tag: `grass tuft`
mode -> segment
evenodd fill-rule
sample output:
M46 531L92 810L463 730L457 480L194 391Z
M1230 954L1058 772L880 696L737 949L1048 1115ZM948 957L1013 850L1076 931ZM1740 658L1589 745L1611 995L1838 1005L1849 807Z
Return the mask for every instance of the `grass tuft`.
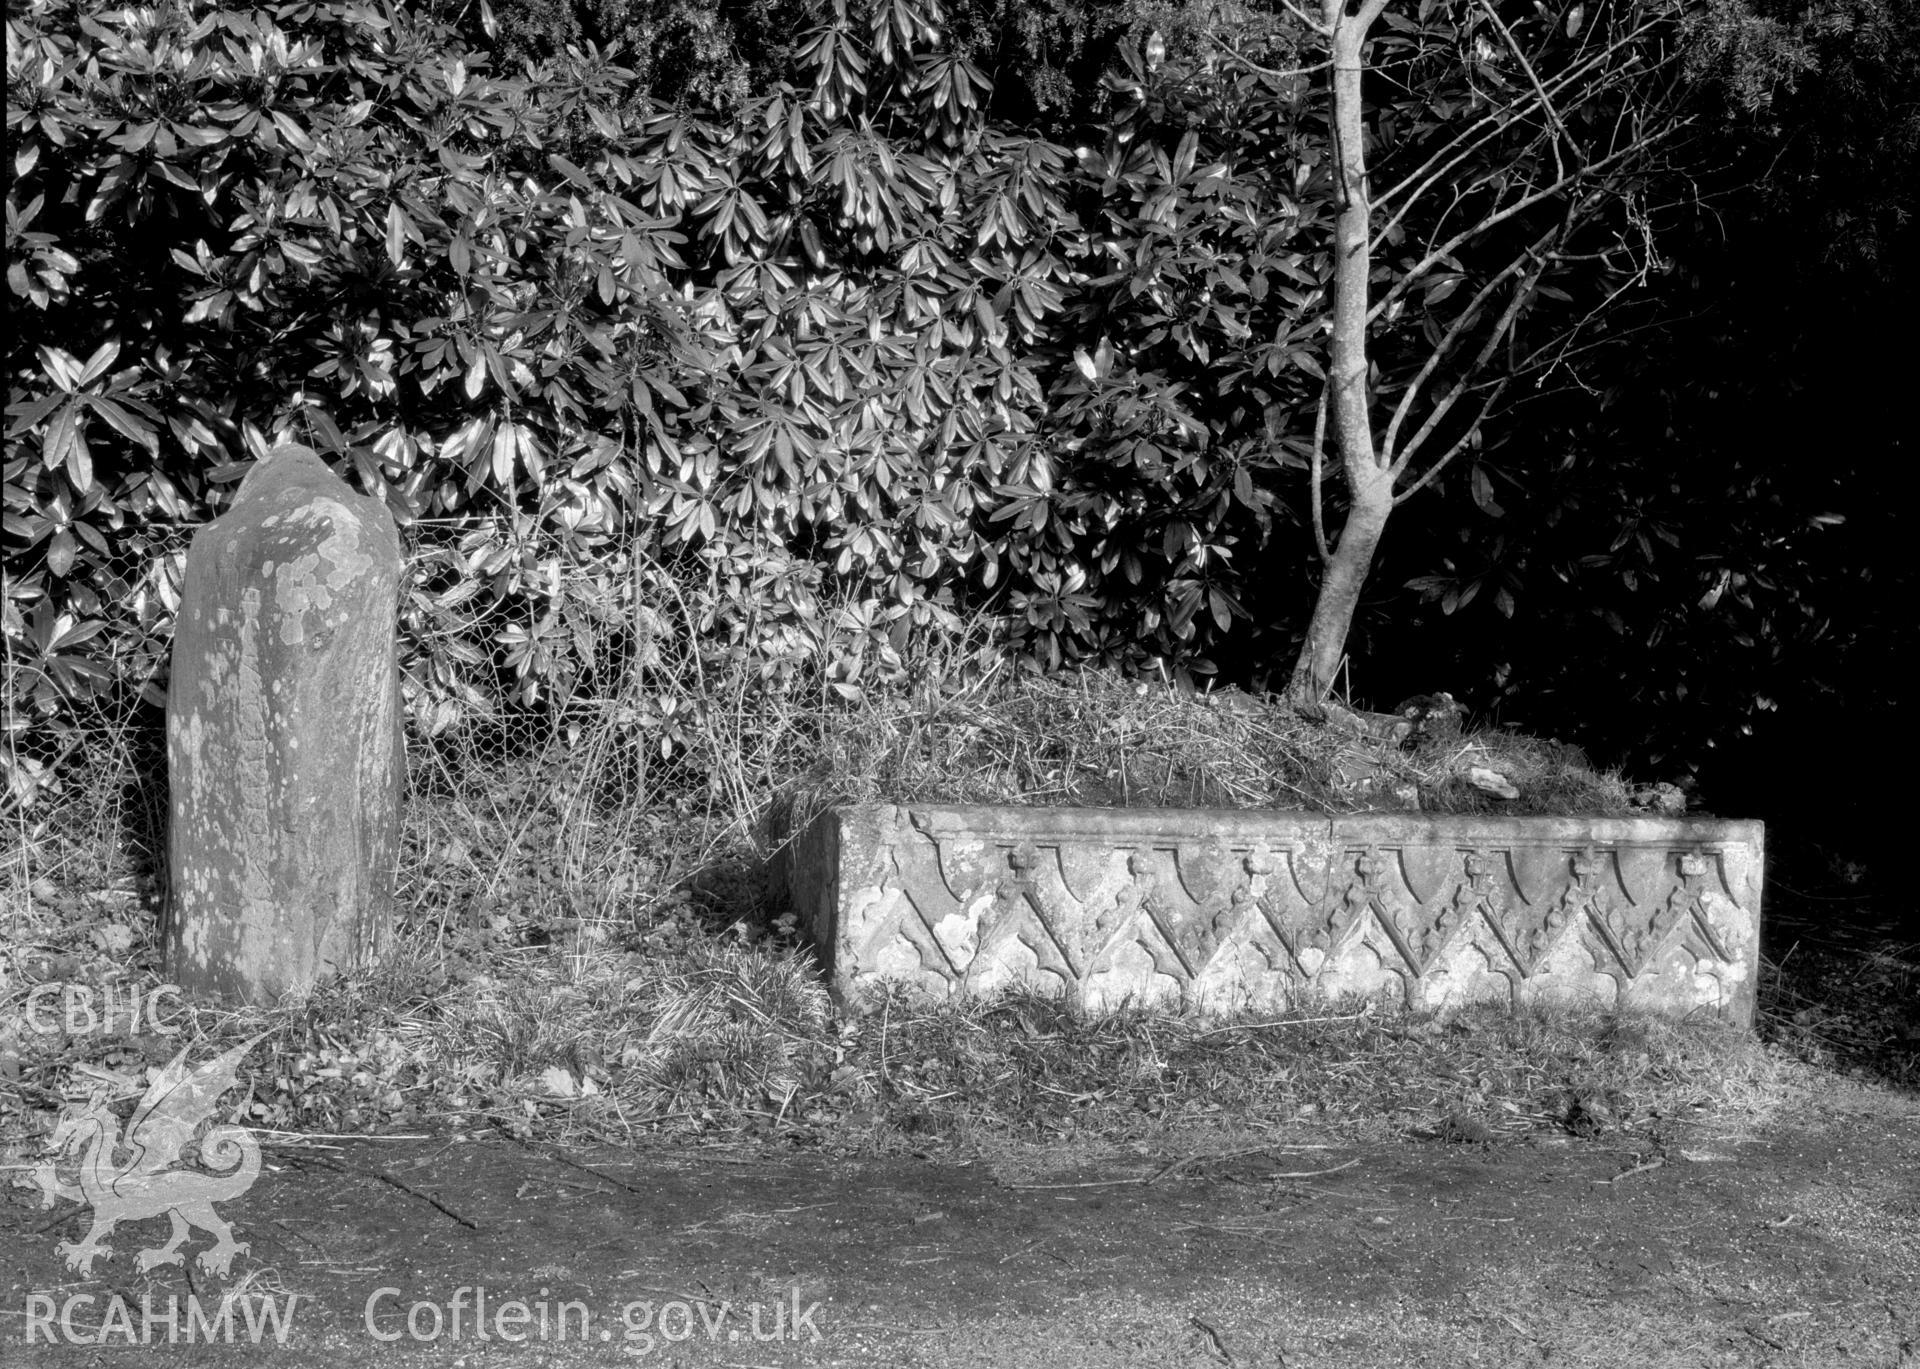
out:
M1594 771L1574 747L1491 728L1472 729L1443 743L1399 744L1376 717L1338 710L1333 721L1309 719L1276 698L1227 689L1201 694L1090 668L1049 677L1018 674L966 679L866 700L856 709L820 720L820 755L799 782L811 810L841 802L943 802L1044 806L1182 807L1350 812L1383 810L1620 815L1632 808L1627 784L1617 773ZM1519 799L1503 800L1472 784L1466 774L1476 766L1496 771L1519 791Z

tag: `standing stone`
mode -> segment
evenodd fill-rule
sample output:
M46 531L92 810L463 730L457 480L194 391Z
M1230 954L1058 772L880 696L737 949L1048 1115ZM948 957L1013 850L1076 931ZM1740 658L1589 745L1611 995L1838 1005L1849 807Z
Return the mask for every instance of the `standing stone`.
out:
M404 771L395 637L401 558L395 523L380 501L354 493L311 449L291 444L277 448L242 480L233 506L192 540L174 643L168 708L172 901L165 938L167 976L191 995L262 1005L373 960L389 939Z

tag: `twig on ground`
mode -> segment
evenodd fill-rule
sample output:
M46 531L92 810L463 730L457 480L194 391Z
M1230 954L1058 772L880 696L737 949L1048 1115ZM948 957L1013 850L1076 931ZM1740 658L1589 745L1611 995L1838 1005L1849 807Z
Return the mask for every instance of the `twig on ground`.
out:
M1603 1185L1613 1185L1639 1174L1653 1170L1663 1166L1665 1162L1664 1157L1656 1157L1651 1160L1635 1166L1609 1179L1594 1180L1595 1183Z
M295 1132L269 1128L249 1127L257 1139L269 1144L291 1146L304 1142L323 1141L357 1141L380 1142L428 1141L439 1139L428 1133L394 1134L321 1133Z
M1537 1342L1539 1338L1516 1318L1504 1312L1496 1314L1523 1337Z
M1148 1187L1171 1175L1196 1164L1227 1161L1284 1148L1273 1143L1241 1150L1191 1155L1175 1159L1149 1175L1119 1179L1054 1183L1020 1183L1007 1185L1015 1190L1034 1191L1133 1186ZM1279 1172L1262 1177L1268 1179L1298 1179L1319 1177L1352 1168L1361 1162L1357 1157L1340 1165L1317 1171Z
M376 1166L352 1166L325 1156L314 1156L314 1163L344 1173L364 1173L435 1208L459 1224L477 1232L481 1229L478 1223L467 1217L435 1196L415 1188L384 1169Z
M681 1290L651 1285L623 1285L623 1288L629 1288L638 1291L648 1291L711 1307L729 1308L731 1303L702 1297Z
M1353 1168L1360 1163L1360 1158L1356 1157L1344 1163L1327 1169L1313 1171L1277 1172L1264 1177L1270 1181L1305 1179L1321 1177Z
M582 1172L596 1179L631 1193L642 1194L650 1191L627 1183L571 1158L557 1148L537 1147L521 1142L524 1148L546 1159L554 1161Z
M1332 1023L1361 1020L1371 1014L1364 1012L1351 1014L1294 1019L1283 1019L1259 1022L1229 1024L1195 1033L1195 1039L1236 1031L1250 1031L1270 1028Z
M70 1217L78 1214L79 1208L74 1208L58 1212L53 1216L30 1230L31 1235L41 1235L57 1227L63 1223Z
M1222 1335L1217 1329L1197 1316L1190 1316L1189 1321L1208 1337L1212 1349L1216 1352L1223 1362L1231 1366L1236 1364L1237 1360L1228 1348Z
M1048 1240L1053 1239L1049 1236L1044 1236L1029 1243L1019 1250L1002 1257L999 1263L1004 1264L1020 1256L1030 1252Z
M1220 1162L1263 1153L1276 1148L1269 1143L1235 1151L1187 1156L1170 1163L1143 1182L1148 1186L1171 1174L1192 1165L1205 1162Z

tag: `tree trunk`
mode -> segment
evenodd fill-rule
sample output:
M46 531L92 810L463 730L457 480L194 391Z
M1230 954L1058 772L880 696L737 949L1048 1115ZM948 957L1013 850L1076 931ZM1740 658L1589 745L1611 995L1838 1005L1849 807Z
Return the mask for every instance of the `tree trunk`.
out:
M1335 547L1325 567L1313 614L1290 680L1289 693L1296 702L1317 703L1327 694L1342 658L1353 614L1393 504L1393 475L1376 450L1370 415L1368 339L1371 215L1367 181L1362 96L1362 60L1369 32L1387 0L1368 0L1349 15L1345 0L1325 0L1323 12L1330 32L1330 118L1342 204L1335 222L1335 269L1328 381L1333 432L1349 491L1351 506Z
M1290 682L1289 694L1295 701L1316 704L1328 694L1343 657L1351 622L1393 503L1392 479L1384 472L1370 473L1364 483L1349 476L1351 506L1333 553L1324 568L1312 617Z

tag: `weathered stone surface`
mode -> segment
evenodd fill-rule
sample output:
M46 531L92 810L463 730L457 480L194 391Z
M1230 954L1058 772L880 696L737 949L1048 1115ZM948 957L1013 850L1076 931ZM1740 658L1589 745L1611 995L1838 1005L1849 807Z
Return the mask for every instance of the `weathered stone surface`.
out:
M403 772L395 633L401 554L394 521L379 501L356 494L309 449L280 447L246 476L230 511L196 535L190 549L174 645L168 716L171 811L171 904L165 941L168 977L190 992L233 1002L267 1003L377 956L390 930Z
M1129 1002L1203 1010L1277 1010L1350 993L1390 998L1417 1007L1569 1001L1679 1015L1705 1012L1745 1026L1753 1019L1763 864L1763 824L1705 819L1493 818L1412 814L1324 815L1237 811L874 806L830 809L799 834L776 864L775 876L819 948L837 995L858 1006L880 978L900 979L936 996L983 993L1024 980L1101 1012Z

